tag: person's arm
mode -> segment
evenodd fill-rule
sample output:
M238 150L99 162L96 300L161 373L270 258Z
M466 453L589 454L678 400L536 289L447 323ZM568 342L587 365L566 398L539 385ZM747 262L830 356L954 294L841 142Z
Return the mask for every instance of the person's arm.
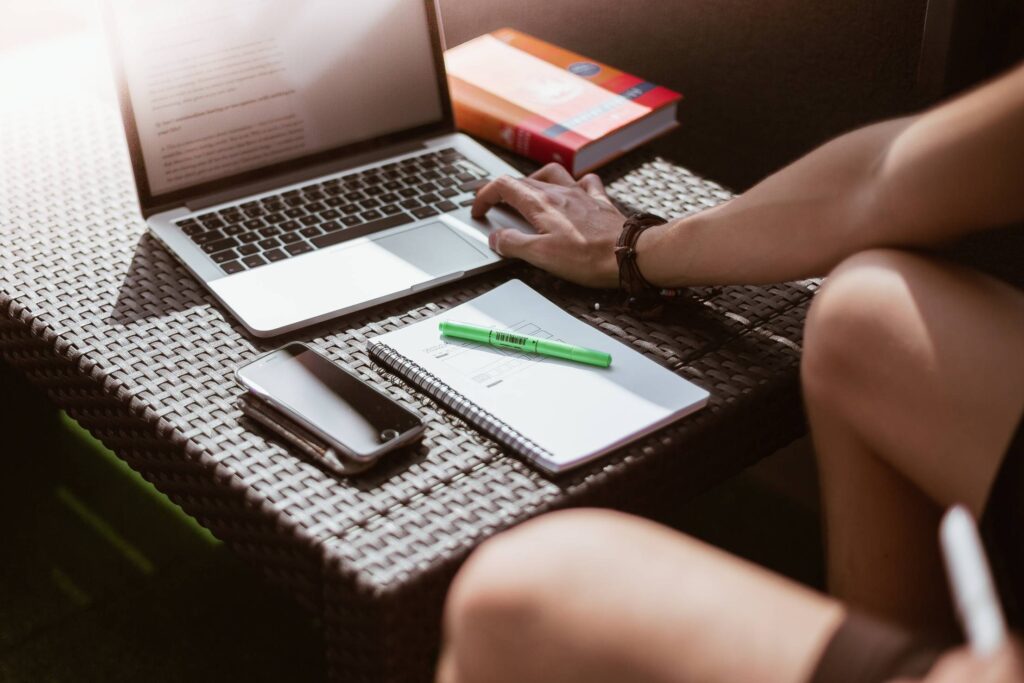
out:
M918 116L876 124L839 137L817 149L726 204L646 231L638 241L638 265L649 282L665 287L698 284L773 282L823 274L849 255L873 247L924 247L937 245L970 232L1007 224L1024 218L1024 69L1019 67L1007 75L952 102ZM576 185L563 169L549 165L529 180L500 179L480 190L473 212L479 217L495 204L505 202L517 209L541 233L536 236L501 230L492 236L491 246L502 255L521 258L573 281L596 286L615 286L618 280L613 248L624 218L607 200L596 176L586 176Z
M878 217L877 178L881 161L895 140L918 121L911 117L868 126L840 137L819 148L725 204L645 232L637 245L638 265L648 281L664 286L682 286L695 284L768 283L824 274L848 255L893 239L880 233L887 230Z

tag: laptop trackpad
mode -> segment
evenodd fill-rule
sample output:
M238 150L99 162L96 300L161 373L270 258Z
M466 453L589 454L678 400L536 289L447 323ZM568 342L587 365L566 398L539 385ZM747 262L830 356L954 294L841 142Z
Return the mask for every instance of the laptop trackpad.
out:
M433 222L396 234L390 235L373 240L375 245L391 253L432 277L437 277L474 268L488 261L488 257L461 237L445 224L440 222Z

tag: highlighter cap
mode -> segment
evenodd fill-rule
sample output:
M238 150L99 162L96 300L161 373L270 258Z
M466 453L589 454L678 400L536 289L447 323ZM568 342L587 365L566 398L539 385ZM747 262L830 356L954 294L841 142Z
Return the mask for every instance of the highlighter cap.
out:
M610 367L612 360L611 355L605 352L578 347L574 347L572 354L572 360L604 368Z
M439 322L439 330L443 335L482 343L489 343L491 334L491 330L486 328L454 322L446 321Z

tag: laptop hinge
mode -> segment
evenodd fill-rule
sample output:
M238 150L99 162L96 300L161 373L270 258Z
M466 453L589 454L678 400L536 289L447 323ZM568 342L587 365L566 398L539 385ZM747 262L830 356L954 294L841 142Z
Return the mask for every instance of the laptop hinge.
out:
M331 174L422 149L425 141L419 140L372 151L304 168L300 170L274 176L249 183L239 185L229 190L209 194L187 200L184 205L191 211L203 209L208 207L233 201L326 175Z

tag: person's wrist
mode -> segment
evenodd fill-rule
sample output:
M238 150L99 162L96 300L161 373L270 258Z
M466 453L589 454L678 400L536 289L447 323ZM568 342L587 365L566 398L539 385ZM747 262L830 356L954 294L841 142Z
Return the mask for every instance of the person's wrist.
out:
M636 265L643 278L653 286L665 288L669 285L659 277L655 256L659 250L658 244L672 223L659 224L648 228L639 235L635 245L636 257Z
M629 296L629 302L645 301L650 303L661 290L645 278L639 268L637 258L637 244L643 233L654 227L665 223L665 218L649 213L635 213L626 220L616 243L615 254L618 265L620 286Z
M619 267L616 255L616 245L621 229L616 231L609 231L601 237L599 241L592 243L590 250L590 269L594 276L593 284L603 288L617 288L619 284Z
M598 278L601 286L605 288L617 288L619 285L619 268L617 259L615 255L616 243L614 238L609 241L601 245L597 267Z

